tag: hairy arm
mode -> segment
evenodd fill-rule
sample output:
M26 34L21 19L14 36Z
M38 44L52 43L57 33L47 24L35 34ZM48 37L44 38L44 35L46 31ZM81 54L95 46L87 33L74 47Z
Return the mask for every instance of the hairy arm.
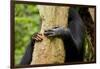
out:
M34 47L35 40L32 40L32 37L31 40L25 51L24 57L23 55L21 62L20 61L20 65L29 65L32 59L33 47L34 49L33 45Z
M31 40L25 51L25 54L24 54L22 59L20 63L20 65L29 65L31 63L32 59L32 55L34 48L35 41L41 41L42 39L42 35L38 33L36 33L32 35Z
M69 10L68 26L66 29L62 27L56 27L52 29L48 30L45 31L45 35L48 37L61 37L59 38L63 39L64 45L66 51L67 61L69 60L70 61L78 61L79 60L80 61L82 59L83 55L82 49L83 51L82 46L84 38L84 33L85 31L84 24L80 16L76 10L77 9L71 8Z

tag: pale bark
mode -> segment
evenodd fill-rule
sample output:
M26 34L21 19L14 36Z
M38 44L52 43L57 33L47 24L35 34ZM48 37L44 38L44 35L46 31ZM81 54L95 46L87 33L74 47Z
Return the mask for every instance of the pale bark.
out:
M89 8L89 11L91 16L94 22L95 16L95 9L93 8Z
M65 52L63 42L60 38L48 38L44 36L43 36L43 40L41 42L37 42L35 43L33 55L31 65L38 64L55 64L64 63L65 57ZM40 16L42 19L42 25L40 33L44 34L42 33L44 33L44 30L51 29L56 26L57 26L61 27L60 26L65 28L66 26L67 28L68 18L68 11L69 7L65 6L51 6L43 5L39 5L38 8L39 8Z

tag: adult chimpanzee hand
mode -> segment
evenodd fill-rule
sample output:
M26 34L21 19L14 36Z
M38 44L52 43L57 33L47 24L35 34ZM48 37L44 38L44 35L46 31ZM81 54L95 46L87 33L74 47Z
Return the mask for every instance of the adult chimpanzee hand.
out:
M64 34L64 32L67 30L62 27L54 27L53 29L45 30L44 35L46 35L48 37L59 37Z

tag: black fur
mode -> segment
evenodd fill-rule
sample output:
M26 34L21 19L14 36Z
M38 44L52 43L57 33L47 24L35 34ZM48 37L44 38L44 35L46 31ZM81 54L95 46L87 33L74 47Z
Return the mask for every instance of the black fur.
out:
M32 59L33 48L35 47L33 47L35 43L35 39L34 41L31 37L31 40L29 44L26 49L25 53L20 63L20 65L29 65Z
M85 31L84 24L80 16L77 11L73 8L72 7L69 11L69 19L68 32L69 32L68 34L66 30L66 33L69 35L65 36L67 35L63 36L64 39L63 39L66 51L65 49L66 52L66 55L65 62L79 62L83 61L83 54L84 52L83 47L84 43L83 45L84 39L84 35Z

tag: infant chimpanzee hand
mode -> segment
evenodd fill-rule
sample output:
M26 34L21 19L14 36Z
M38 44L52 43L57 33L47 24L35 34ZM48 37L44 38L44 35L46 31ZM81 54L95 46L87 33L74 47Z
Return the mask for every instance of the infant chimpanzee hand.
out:
M42 34L38 33L35 33L34 35L33 33L32 40L37 41L42 41L43 39L43 38Z

